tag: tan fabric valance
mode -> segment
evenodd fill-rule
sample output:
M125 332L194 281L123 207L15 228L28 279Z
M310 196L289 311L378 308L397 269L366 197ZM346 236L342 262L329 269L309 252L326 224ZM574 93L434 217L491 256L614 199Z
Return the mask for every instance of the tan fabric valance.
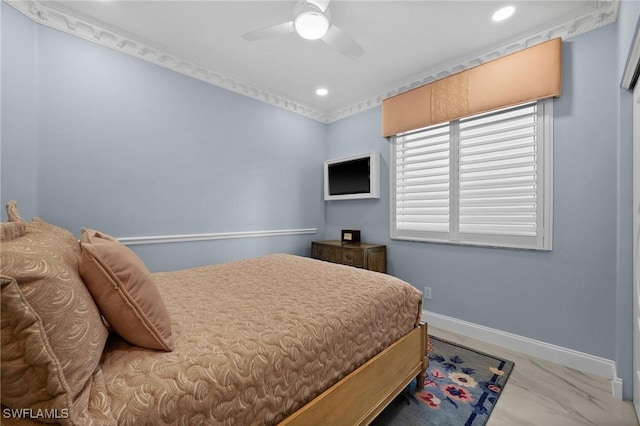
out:
M560 96L562 83L562 43L560 37L537 45L469 69L384 100L382 104L382 136L386 137L407 131L525 102L555 96Z

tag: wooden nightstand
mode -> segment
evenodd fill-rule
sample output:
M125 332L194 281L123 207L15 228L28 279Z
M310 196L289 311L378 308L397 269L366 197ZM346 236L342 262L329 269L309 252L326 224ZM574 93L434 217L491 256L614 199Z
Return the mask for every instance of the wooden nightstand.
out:
M386 245L362 243L344 244L337 240L329 240L327 241L316 241L312 242L311 257L317 259L362 268L378 272L386 273Z

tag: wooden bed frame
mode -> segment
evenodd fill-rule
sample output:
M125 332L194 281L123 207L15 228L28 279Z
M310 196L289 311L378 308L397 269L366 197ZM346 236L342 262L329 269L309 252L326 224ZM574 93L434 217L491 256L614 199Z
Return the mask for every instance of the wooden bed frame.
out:
M367 425L414 379L418 379L418 387L422 389L426 375L428 365L427 350L427 324L423 323L364 364L280 423L281 426L289 426L325 424L338 425Z

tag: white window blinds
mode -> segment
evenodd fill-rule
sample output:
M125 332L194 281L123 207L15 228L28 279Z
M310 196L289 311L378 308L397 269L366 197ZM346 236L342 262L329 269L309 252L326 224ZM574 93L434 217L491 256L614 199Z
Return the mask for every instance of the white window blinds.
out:
M392 178L392 238L551 250L551 110L552 100L534 102L397 135L392 146L393 169Z
M433 127L411 134L402 137L402 143L397 145L396 156L396 221L398 229L407 230L449 232L450 180L449 176L450 158L450 143L449 139L450 125Z

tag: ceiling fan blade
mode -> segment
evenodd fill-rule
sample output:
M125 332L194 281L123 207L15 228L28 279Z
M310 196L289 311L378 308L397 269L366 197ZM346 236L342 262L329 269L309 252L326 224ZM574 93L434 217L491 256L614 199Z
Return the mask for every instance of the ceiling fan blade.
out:
M263 39L275 36L286 35L295 31L294 25L293 21L289 21L284 23L252 31L242 34L242 38L248 41L251 41Z
M363 48L352 38L350 36L334 25L333 24L325 35L320 39L331 47L348 57L355 59L361 56L364 52Z
M325 13L329 5L330 0L307 0L307 3L310 3L316 6L321 12Z

